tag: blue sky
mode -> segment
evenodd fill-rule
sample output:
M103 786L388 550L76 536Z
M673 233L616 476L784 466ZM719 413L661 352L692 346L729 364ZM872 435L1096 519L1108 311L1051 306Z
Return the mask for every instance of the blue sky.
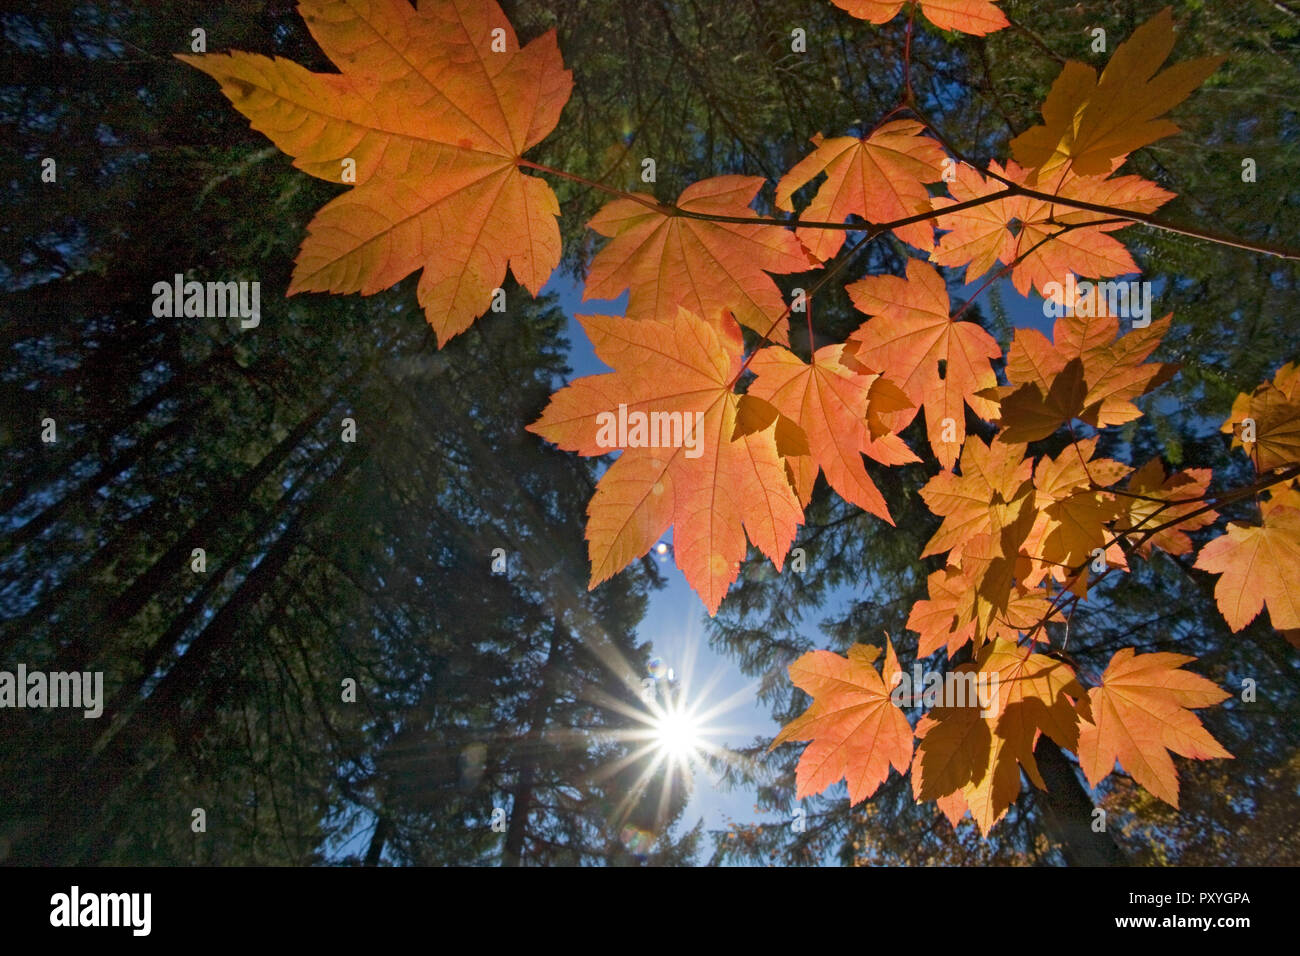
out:
M774 736L779 727L756 699L756 683L744 676L732 660L709 649L704 624L708 613L670 557L660 563L667 586L651 594L647 612L637 631L639 640L651 642L655 652L683 683L688 705L707 709L728 700L736 704L710 722L722 732L708 739L715 745L745 746L757 736ZM575 314L624 315L627 295L615 300L581 300L582 286L570 277L557 274L543 291L556 294L568 318L569 362L575 378L609 371L597 358ZM725 829L729 819L749 822L755 819L753 793L740 790L729 792L719 789L705 767L694 773L691 798L677 828L688 829L702 818L706 829Z

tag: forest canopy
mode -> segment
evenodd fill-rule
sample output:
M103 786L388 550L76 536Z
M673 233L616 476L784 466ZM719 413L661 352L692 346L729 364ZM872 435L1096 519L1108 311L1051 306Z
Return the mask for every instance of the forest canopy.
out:
M199 5L20 2L1 15L8 180L0 242L4 347L0 670L103 675L100 716L0 709L0 858L9 863L480 864L1295 862L1297 589L1300 572L1300 378L1295 361L1296 14L1280 4L947 2L544 3L475 1ZM687 795L653 745L678 705L640 625L659 587L679 573L699 597L711 645L753 679L780 732L708 756L726 785L753 791L759 819L710 833L681 817ZM553 290L567 283L591 299L627 298L620 314L567 316ZM585 335L605 371L574 376L565 327Z

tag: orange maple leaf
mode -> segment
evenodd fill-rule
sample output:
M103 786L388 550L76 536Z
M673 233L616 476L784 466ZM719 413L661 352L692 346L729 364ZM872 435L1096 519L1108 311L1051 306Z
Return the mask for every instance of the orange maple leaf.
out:
M1131 223L1114 221L1114 216L1026 196L1017 213L1022 227L1007 243L1003 257L1005 264L1021 260L1011 273L1012 284L1021 295L1028 296L1031 286L1047 297L1052 295L1052 285L1063 283L1067 273L1090 278L1105 278L1136 273L1138 269L1126 247L1108 233L1125 228ZM1135 212L1151 213L1176 195L1139 176L1080 176L1071 169L1052 182L1049 192L1066 200L1073 199ZM1007 177L1024 184L1028 174L1013 162L1007 163Z
M1034 482L1038 512L1034 526L1025 542L1025 549L1035 562L1043 562L1037 571L1026 576L1025 583L1033 586L1046 573L1059 581L1068 582L1076 594L1086 595L1088 577L1086 572L1070 578L1070 570L1088 563L1096 549L1102 549L1109 564L1127 567L1123 552L1117 543L1107 544L1107 529L1125 507L1115 496L1103 490L1127 475L1133 469L1112 459L1094 458L1098 438L1093 437L1070 443L1055 459L1043 456L1035 467Z
M945 471L935 476L919 491L929 510L945 519L926 546L921 557L948 551L948 565L959 565L966 548L978 539L989 536L996 537L1003 529L1021 521L1024 512L1034 508L1034 489L1031 479L1033 463L1025 459L1026 445L995 441L987 445L977 436L972 435L965 441L960 462L960 475Z
M925 657L946 646L949 659L963 646L974 639L978 647L987 640L1014 640L1041 622L1060 619L1060 609L1053 606L1044 590L1017 586L1007 596L1006 604L982 632L977 596L982 580L976 569L946 567L929 575L927 579L928 597L914 602L905 626L919 635L917 657ZM1037 641L1046 641L1045 635L1040 631L1034 635Z
M938 28L982 36L1008 26L1009 22L996 4L997 0L917 0L917 7ZM883 24L892 19L904 5L904 0L833 0L834 4L854 16L876 24Z
M1252 392L1238 394L1229 417L1220 430L1233 435L1231 447L1245 449L1260 473L1289 464L1300 462L1300 366L1288 362L1277 370L1272 383L1263 383Z
M1063 369L1052 376L1046 391L1036 383L990 389L985 394L999 397L1000 425L999 441L1007 442L1027 442L1038 441L1051 435L1063 424L1073 420L1082 414L1087 391L1082 361L1076 357L1067 362Z
M973 664L961 665L951 672L969 681L972 677L981 682L990 707L983 713L977 705L947 705L933 708L917 726L917 736L921 738L913 768L913 791L918 801L943 800L960 791L960 808L968 807L985 836L1019 795L1021 768L1037 787L1046 789L1035 760L1034 749L1040 734L1045 733L1063 747L1074 749L1079 735L1076 703L1084 694L1071 668L1058 660L1019 648L1013 641L999 639L986 645ZM940 803L951 820L954 816Z
M949 658L975 635L975 620L966 620L959 626L956 620L967 601L971 585L967 575L957 568L947 567L930 574L927 579L928 597L914 602L905 626L919 635L917 658L926 657L946 646Z
M1093 66L1070 60L1057 77L1042 108L1044 124L1031 128L1011 141L1011 150L1020 163L1035 170L1039 180L1067 165L1082 176L1106 173L1115 159L1178 131L1178 126L1160 117L1191 94L1225 58L1212 57L1182 62L1156 74L1174 46L1173 18L1167 6L1115 50L1099 79Z
M777 447L776 422L734 440L739 398L732 386L740 371L743 345L739 326L727 315L708 323L681 308L672 318L635 320L603 316L579 316L598 358L615 371L578 379L554 394L541 417L527 428L564 449L588 456L601 456L621 447L622 453L601 478L588 508L587 535L594 587L649 551L671 525L677 564L710 611L715 614L747 551L746 533L779 570L803 516Z
M997 384L991 361L1002 354L997 342L978 324L950 319L947 288L937 269L917 259L908 260L906 279L889 275L869 276L846 287L857 309L872 317L848 338L856 361L897 381L913 404L925 407L927 429L932 449L945 469L951 469L965 438L965 404L983 419L996 418L997 404L977 394ZM909 415L897 427L902 427L911 419Z
M818 350L808 364L786 348L775 346L756 352L750 367L756 376L746 395L769 401L778 410L801 427L807 436L811 455L833 489L846 500L893 524L885 501L863 465L862 453L888 466L920 461L897 435L888 432L873 437L867 420L872 386L881 378L856 372L840 362L844 345L831 345Z
M919 492L929 509L945 519L927 545L922 557L947 551L946 565L960 569L961 578L948 577L935 605L921 605L914 623L928 630L927 647L945 639L951 651L970 639L978 652L987 638L1006 633L1023 590L1017 583L1022 547L1036 518L1035 495L1031 478L1032 462L1024 458L1026 446L995 441L987 446L976 436L969 436L963 449L959 474L939 472ZM951 609L952 617L945 621L944 614Z
M811 500L819 467L811 452L807 434L800 426L769 402L754 395L746 393L740 397L737 407L736 424L732 437L736 439L748 434L773 427L778 453L784 461L787 479L802 506L806 507Z
M1272 626L1281 631L1300 628L1300 511L1290 507L1266 506L1260 526L1230 523L1224 534L1211 540L1202 548L1194 567L1221 575L1215 586L1216 603L1232 631L1240 631L1267 605Z
M888 640L882 676L871 663L876 656L864 645L855 645L845 657L823 650L808 652L792 663L788 670L792 682L814 698L809 708L780 731L769 750L788 740L812 740L801 755L796 771L796 799L822 792L843 778L847 781L851 805L869 798L889 776L890 766L904 774L911 763L913 731L906 717L890 696L902 676L892 643Z
M912 774L914 796L919 803L960 790L972 782L982 779L993 737L989 723L981 718L978 703L962 706L934 706L917 724L916 735L921 741ZM979 669L972 663L963 663L949 671L956 678L965 680L965 675L975 676Z
M777 184L776 205L783 210L793 211L791 199L795 191L823 172L827 178L800 217L807 220L844 222L849 215L857 215L874 224L898 220L930 209L930 196L925 184L941 180L946 153L935 139L920 135L925 126L911 119L886 123L865 137L812 138L817 149L794 166ZM801 227L796 234L813 255L824 261L836 255L846 239L843 231ZM933 248L933 224L920 221L894 229L896 236L928 252Z
M1001 257L1008 265L1015 257L1008 258L1008 243L1013 239L1010 229L1011 223L1023 219L1024 196L1008 196L938 216L935 221L936 227L943 232L936 249L930 254L930 260L941 265L953 267L968 266L964 281L969 284L988 272ZM940 210L1005 191L1007 187L993 177L986 178L972 166L961 162L955 169L952 181L947 184L949 196L937 196L932 199L932 207ZM990 170L1006 176L1006 172L995 162L990 162Z
M723 311L731 311L739 322L778 343L788 343L787 307L777 286L767 273L795 273L819 267L791 231L768 225L705 221L682 216L643 193L633 198L619 198L605 205L588 224L610 240L593 259L583 297L613 299L630 287L627 317L635 319L671 317L680 305L711 322ZM696 182L684 190L676 203L680 210L744 218L758 218L748 205L765 181L760 177L729 175Z
M1126 247L1108 233L1127 227L1128 223L1111 221L1115 217L1029 196L1012 195L937 217L936 227L945 231L930 259L943 266L967 266L966 283L983 276L998 260L1012 268L1010 275L1014 287L1025 296L1032 287L1047 296L1053 283L1061 286L1067 274L1101 279L1139 271ZM1091 202L1135 212L1151 213L1176 195L1137 175L1110 178L1106 175L1082 177L1068 170L1053 183L1050 191L1062 198ZM987 178L966 164L958 166L947 197L934 197L932 206L941 210L963 202L1000 193L1009 187L991 175ZM1028 185L1030 172L1012 161L1004 169L995 162L989 163L989 171L1020 185Z
M1174 364L1146 363L1170 326L1171 315L1118 337L1119 323L1114 316L1067 314L1056 320L1052 342L1036 329L1018 328L1007 356L1006 374L1011 386L989 391L1002 402L1003 409L1042 409L1042 414L1031 421L1009 421L1021 430L1012 433L1019 441L1044 437L1074 416L1095 427L1123 424L1140 417L1142 411L1132 402L1170 378L1178 368ZM1078 359L1083 394L1077 408L1063 409L1049 400L1060 375L1071 371L1070 364ZM1022 397L1012 400L1018 385ZM1032 401L1036 393L1042 402ZM1047 413L1055 409L1055 417Z
M1001 748L991 748L990 761L985 778L965 789L964 795L977 824L986 836L1019 792L1019 768L1040 790L1047 787L1037 767L1034 752L1039 736L1044 733L1062 747L1073 750L1077 746L1079 722L1075 707L1084 692L1069 665L1050 657L1027 652L1010 641L1000 640L989 644L979 658L979 671L988 681L996 674L999 705L994 715L987 718L993 725L994 739L1005 743ZM1015 771L1001 769L1003 764L1009 764Z
M467 328L487 308L508 269L536 296L560 260L559 204L547 183L519 171L520 157L553 129L572 88L572 74L564 68L553 29L521 49L510 24L494 0L422 2L418 12L404 0L378 0L362 5L306 0L298 6L315 40L343 73L313 74L292 61L244 53L178 57L214 77L237 109L310 175L355 185L319 210L301 247L288 294L311 291L377 293L422 268L417 296L441 344Z
M1176 556L1188 553L1195 547L1186 532L1211 524L1218 518L1215 510L1201 510L1211 477L1211 469L1190 469L1174 472L1167 477L1161 460L1156 456L1131 475L1125 487L1133 495L1123 500L1125 511L1116 525L1116 529L1131 531L1137 536L1169 521L1180 520L1179 524L1164 529L1136 545L1138 553L1147 558L1156 547Z
M1117 760L1135 781L1161 800L1178 807L1178 775L1169 751L1198 760L1233 757L1209 733L1190 709L1214 705L1231 696L1207 679L1178 668L1194 661L1193 657L1170 653L1136 654L1132 647L1115 652L1103 674L1101 686L1089 690L1088 714L1082 711L1077 754L1086 779L1094 787L1112 771Z

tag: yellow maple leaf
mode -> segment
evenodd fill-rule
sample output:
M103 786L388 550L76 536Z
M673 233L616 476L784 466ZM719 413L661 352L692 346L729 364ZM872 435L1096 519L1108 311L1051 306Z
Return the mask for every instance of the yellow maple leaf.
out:
M1213 523L1218 516L1215 510L1201 510L1211 476L1211 469L1186 469L1166 476L1162 461L1157 457L1150 460L1130 476L1125 488L1131 495L1122 500L1125 512L1115 524L1118 530L1132 530L1138 538L1145 532L1173 520L1182 519L1180 524L1163 529L1137 545L1137 553L1147 556L1157 547L1175 556L1192 552L1194 545L1186 533Z
M1221 575L1215 586L1216 603L1233 632L1243 629L1267 605L1272 626L1283 631L1300 628L1300 511L1288 507L1274 506L1266 511L1260 526L1230 523L1224 534L1210 541L1201 550L1194 567Z
M1111 459L1093 459L1098 441L1094 436L1068 445L1055 459L1044 456L1036 465L1034 479L1038 512L1035 524L1024 545L1033 562L1042 562L1035 572L1026 576L1025 584L1033 585L1048 573L1058 581L1068 581L1075 593L1086 595L1088 576L1087 571L1070 579L1070 569L1080 567L1094 558L1094 550L1104 549L1106 562L1126 568L1124 554L1117 544L1107 544L1109 526L1124 509L1124 505L1104 489L1127 475L1133 469Z
M1234 403L1232 412L1221 428L1222 432L1232 434L1232 448L1244 448L1255 464L1257 471L1264 472L1289 464L1300 462L1300 366L1288 362L1279 369L1271 383L1263 383L1251 393L1240 393Z
M945 518L922 552L922 557L949 551L948 564L959 565L965 549L978 537L999 534L1005 528L1017 522L1023 511L1034 507L1034 491L1031 479L1033 463L1025 459L1026 445L995 441L987 445L977 436L969 436L964 445L960 461L960 475L944 471L934 476L921 490L920 494L930 511Z
M1055 81L1042 108L1043 124L1029 129L1011 141L1012 154L1024 166L1034 170L1039 183L1066 167L1083 176L1109 173L1113 160L1159 139L1179 132L1179 127L1161 116L1185 99L1219 66L1224 57L1209 57L1178 63L1156 74L1174 46L1173 20L1168 6L1135 31L1131 37L1116 49L1099 79L1093 66L1069 60Z
M1178 776L1169 751L1194 759L1229 758L1233 757L1209 733L1190 709L1211 706L1230 696L1206 678L1178 669L1196 658L1172 653L1137 654L1131 646L1115 653L1102 676L1101 686L1089 690L1088 708L1079 727L1078 755L1080 766L1090 785L1095 786L1113 770L1116 761L1145 789L1176 808L1178 804Z

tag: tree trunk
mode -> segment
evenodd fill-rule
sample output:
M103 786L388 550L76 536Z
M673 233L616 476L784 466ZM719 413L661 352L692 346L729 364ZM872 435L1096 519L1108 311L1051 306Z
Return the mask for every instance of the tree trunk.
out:
M378 819L366 852L363 865L370 867L375 867L379 865L383 847L390 828L388 817L380 815Z
M136 761L146 741L155 733L176 733L181 706L203 681L223 681L238 664L238 636L239 625L260 601L300 543L305 529L337 499L345 479L365 457L364 446L355 446L290 519L284 531L236 591L205 626L150 694L119 728L107 728L96 745L96 753L78 770L71 767L62 776L68 781L60 793L42 795L46 815L43 832L13 846L14 863L87 863L81 856L86 846L93 846L97 829L95 815L107 802L113 791L136 769Z
M1048 790L1033 792L1041 811L1047 833L1059 846L1068 866L1104 866L1127 865L1131 862L1109 831L1095 832L1092 828L1095 807L1072 766L1058 745L1044 734L1035 748L1035 758Z
M561 626L557 621L552 630L546 659L541 669L539 690L533 704L529 730L522 749L523 764L514 797L503 853L502 866L519 866L522 861L523 845L536 782L537 756L541 741L541 734L552 697L552 673L561 637Z

